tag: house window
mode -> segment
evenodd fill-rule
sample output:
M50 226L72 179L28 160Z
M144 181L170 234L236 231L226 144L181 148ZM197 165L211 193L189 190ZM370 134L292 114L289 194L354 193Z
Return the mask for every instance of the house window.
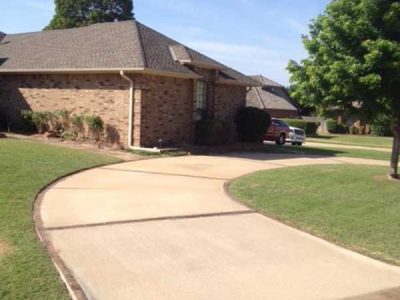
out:
M204 118L207 112L207 83L203 81L198 81L197 83L195 99L195 104L196 112L199 116L200 119Z

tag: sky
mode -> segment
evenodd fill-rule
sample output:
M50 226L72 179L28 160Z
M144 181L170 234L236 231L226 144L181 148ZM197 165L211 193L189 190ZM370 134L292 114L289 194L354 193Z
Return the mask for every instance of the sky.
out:
M150 27L172 38L248 75L261 74L284 85L289 85L289 76L286 67L290 58L299 61L307 56L300 37L308 32L308 26L313 19L323 12L329 0L156 0L134 0L134 12L137 20ZM0 0L0 4L2 12L0 20L0 31L7 33L14 33L40 31L47 25L54 13L54 0Z

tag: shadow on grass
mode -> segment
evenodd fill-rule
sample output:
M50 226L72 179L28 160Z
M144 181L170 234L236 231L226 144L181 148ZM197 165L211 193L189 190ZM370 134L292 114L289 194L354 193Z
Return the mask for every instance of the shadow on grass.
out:
M254 151L248 151L244 152L240 151L235 152L227 153L223 156L231 157L242 158L257 160L272 160L291 159L306 158L313 159L317 159L323 157L334 157L344 155L346 152L340 150L309 148L305 147L285 146L278 146L270 144L266 144Z
M334 136L322 135L311 135L313 136L308 136L308 137L316 139L325 140L330 140L334 139Z

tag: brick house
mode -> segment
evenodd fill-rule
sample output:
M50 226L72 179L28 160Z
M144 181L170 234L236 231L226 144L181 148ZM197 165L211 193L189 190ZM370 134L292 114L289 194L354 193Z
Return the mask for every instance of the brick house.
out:
M179 145L192 144L194 140L194 125L197 120L207 117L232 122L238 109L246 104L247 87L259 85L254 80L195 51L167 37L136 21L125 21L97 24L81 28L5 35L0 35L0 111L11 127L19 125L21 110L50 111L65 109L77 114L95 114L100 116L114 134L116 142L125 147L155 147L161 138L165 145Z
M251 78L260 83L260 86L252 87L247 96L247 106L258 107L256 108L265 109L273 118L300 118L300 107L290 97L285 87L261 75L255 76L250 76Z

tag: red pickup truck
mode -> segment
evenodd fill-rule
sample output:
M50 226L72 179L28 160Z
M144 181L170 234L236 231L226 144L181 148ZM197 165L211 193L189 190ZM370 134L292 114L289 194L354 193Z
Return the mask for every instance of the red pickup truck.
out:
M281 120L272 118L272 121L271 125L266 135L265 136L265 140L269 141L273 141L278 145L283 145L286 143L286 139L289 137L290 129L289 125L285 122Z

